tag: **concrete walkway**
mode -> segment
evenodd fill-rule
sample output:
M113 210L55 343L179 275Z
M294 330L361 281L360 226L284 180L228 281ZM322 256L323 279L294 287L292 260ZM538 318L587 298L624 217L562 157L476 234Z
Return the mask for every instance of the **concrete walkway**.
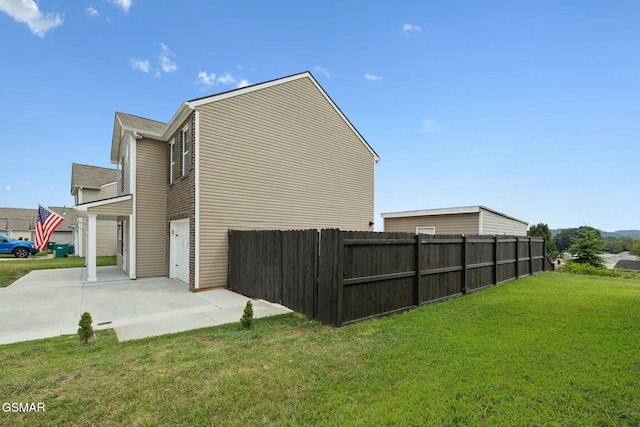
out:
M87 311L92 315L94 329L114 329L120 341L156 336L239 321L248 298L225 289L216 289L194 293L189 292L185 284L164 277L128 280L117 267L98 267L98 283L83 283L83 268L32 271L8 287L0 289L0 344L4 344L77 333L78 323L83 312ZM292 312L288 308L261 300L252 300L255 318Z

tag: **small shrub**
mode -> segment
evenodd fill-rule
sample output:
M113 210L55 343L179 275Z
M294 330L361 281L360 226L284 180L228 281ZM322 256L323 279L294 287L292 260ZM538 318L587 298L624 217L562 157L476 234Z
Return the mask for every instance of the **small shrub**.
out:
M86 345L90 339L94 336L94 331L92 327L92 320L91 316L88 312L84 312L80 320L79 324L78 335L81 341Z
M254 316L252 304L251 300L249 300L246 304L243 314L240 320L241 323L244 328L250 328L254 320Z
M606 268L598 268L588 264L582 264L575 262L567 261L564 268L558 271L560 271L577 274L610 277L614 277L640 280L640 274L629 271L618 269L611 270Z

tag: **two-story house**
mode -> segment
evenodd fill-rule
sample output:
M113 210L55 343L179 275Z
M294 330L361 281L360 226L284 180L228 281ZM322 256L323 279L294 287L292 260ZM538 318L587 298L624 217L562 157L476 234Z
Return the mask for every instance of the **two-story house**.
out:
M307 72L184 102L167 124L119 112L115 114L110 160L117 165L117 194L111 199L97 201L78 206L78 214L88 219L88 281L96 280L95 255L96 238L95 223L102 219L117 219L117 263L129 277L166 276L186 282L192 291L227 285L229 229L282 229L337 228L348 230L372 230L374 211L374 169L378 156L309 72Z

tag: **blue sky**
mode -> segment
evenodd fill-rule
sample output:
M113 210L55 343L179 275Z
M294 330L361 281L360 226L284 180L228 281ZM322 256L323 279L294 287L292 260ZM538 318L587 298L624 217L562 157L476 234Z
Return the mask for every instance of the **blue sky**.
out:
M552 229L589 225L608 231L640 228L639 168L640 156L640 1L323 1L146 1L114 0L64 1L0 0L0 37L2 48L0 112L3 128L0 206L28 208L44 205L72 205L70 182L71 162L108 167L114 112L119 111L167 122L183 101L309 70L382 159L376 168L375 219L377 229L382 225L380 212L476 205L484 205L533 224L545 221Z

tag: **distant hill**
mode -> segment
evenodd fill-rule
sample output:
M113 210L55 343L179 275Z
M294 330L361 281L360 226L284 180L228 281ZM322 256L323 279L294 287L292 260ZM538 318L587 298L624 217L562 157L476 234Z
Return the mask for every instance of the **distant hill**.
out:
M640 238L640 230L619 230L612 232L600 231L603 238L610 237L623 237ZM552 236L557 234L563 229L551 229Z

